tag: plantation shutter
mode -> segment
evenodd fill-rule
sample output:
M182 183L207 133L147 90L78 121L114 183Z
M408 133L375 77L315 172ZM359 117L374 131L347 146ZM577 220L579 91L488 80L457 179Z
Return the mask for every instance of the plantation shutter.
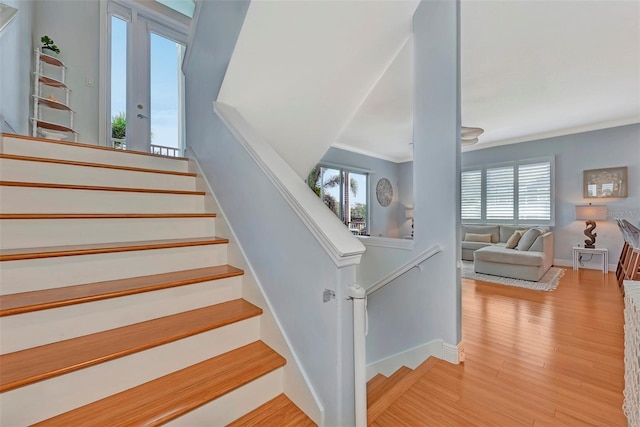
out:
M514 169L513 165L499 167L487 168L486 173L486 220L514 220Z
M461 220L482 220L482 170L476 170L464 171L461 175Z
M524 164L519 165L518 172L518 219L522 221L537 220L545 220L547 221L551 219L551 166L550 162L540 162L542 163Z

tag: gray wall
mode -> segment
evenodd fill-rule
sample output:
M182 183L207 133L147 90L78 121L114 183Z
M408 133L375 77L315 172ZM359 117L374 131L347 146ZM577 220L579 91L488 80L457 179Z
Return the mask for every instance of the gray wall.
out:
M412 169L412 162L396 163L369 156L331 147L323 157L319 163L364 169L371 171L368 191L370 216L370 236L382 237L401 238L410 234L410 222L405 217L405 209L413 204ZM391 204L385 208L378 203L376 196L376 184L383 177L388 179L392 184L394 192Z
M19 9L17 20L12 23L0 40L0 113L11 127L19 134L31 134L30 119L32 115L32 96L33 49L41 46L40 39L42 35L49 35L61 50L59 57L67 67L67 85L72 89L71 106L76 112L75 127L80 134L80 141L97 144L98 126L99 15L99 0L3 0L7 4ZM68 116L51 111L47 117L68 120ZM94 86L89 88L86 84L87 79L93 80Z
M572 259L572 247L579 243L584 245L584 221L575 221L575 206L590 203L609 206L610 214L610 221L597 221L597 236L596 246L608 248L609 252L610 264L615 264L620 254L623 242L621 234L612 218L623 217L637 225L640 220L640 124L624 126L485 149L462 153L463 166L469 166L485 163L499 162L553 155L555 159L555 258L570 264ZM609 199L583 199L583 170L611 167L628 166L628 197ZM601 258L596 256L591 262L585 265L590 268L600 268Z
M71 98L71 107L76 111L74 128L80 133L79 141L89 143L98 144L99 64L100 9L98 0L39 0L35 2L33 36L34 43L33 48L40 46L40 37L45 34L50 36L61 50L59 58L68 67L67 74L67 86L72 89ZM87 78L94 81L94 87L87 86Z
M17 17L4 31L0 40L0 115L14 131L20 134L29 134L30 120L31 113L30 109L31 79L33 11L34 5L32 1L9 0L3 0L4 3L19 10Z
M214 113L212 103L216 98L248 7L249 1L219 2L208 1L203 3L186 75L187 144L196 154L205 175L212 187L228 222L245 253L258 281L278 320L324 408L326 426L354 425L352 314L351 303L344 296L346 284L355 281L355 267L338 269L281 195ZM335 289L338 298L327 303L321 302L324 288Z
M459 1L421 1L413 18L414 40L414 162L413 175L415 190L415 234L413 251L402 251L385 248L368 248L358 269L358 278L378 269L377 265L384 264L389 273L389 263L398 264L437 244L444 250L422 264L423 270L414 269L370 297L368 305L369 321L369 334L367 338L367 362L371 363L438 339L455 346L460 341L460 280L456 265L460 243L457 235L459 211L458 201L459 149L458 130L460 125L459 110L459 62L458 58L459 20Z

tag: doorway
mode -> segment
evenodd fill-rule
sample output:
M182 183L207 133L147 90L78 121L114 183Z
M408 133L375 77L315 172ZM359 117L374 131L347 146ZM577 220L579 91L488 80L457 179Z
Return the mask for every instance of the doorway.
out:
M141 8L109 1L108 8L109 73L106 110L109 114L107 130L109 145L115 148L146 152L169 156L182 156L184 148L184 77L181 70L182 61L184 56L187 36L185 32L177 30L165 19L161 20Z

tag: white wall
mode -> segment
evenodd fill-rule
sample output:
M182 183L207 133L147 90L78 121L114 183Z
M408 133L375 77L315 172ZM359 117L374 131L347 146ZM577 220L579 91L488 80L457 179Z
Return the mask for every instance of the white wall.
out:
M414 17L414 63L415 68L414 141L415 231L413 251L403 251L381 248L368 248L359 267L358 280L369 270L379 270L381 265L385 265L387 273L394 267L436 244L443 247L443 251L424 263L422 271L414 269L370 297L368 305L369 321L369 334L367 338L367 363L371 364L385 358L439 339L454 346L460 341L460 278L456 266L459 250L457 233L459 218L458 183L460 147L458 137L459 119L459 64L458 51L459 29L459 1L421 1Z
M52 38L61 51L59 58L68 67L67 82L68 87L72 89L71 100L71 107L76 111L74 128L80 133L79 142L98 143L98 114L99 96L98 91L99 81L99 31L100 25L99 0L36 0L34 5L33 48L41 46L40 37L45 34ZM89 79L93 81L93 88L86 85Z
M32 34L34 2L30 1L10 0L3 0L4 3L19 10L17 17L4 31L0 39L0 114L11 128L1 130L7 131L12 130L20 134L28 134L30 127L30 121L31 113L30 106L32 59Z
M640 124L630 125L491 148L466 152L461 156L464 167L478 164L499 162L553 155L555 159L555 203L555 258L558 264L571 265L572 257L572 247L579 243L584 246L584 221L575 221L575 206L590 203L609 206L610 214L609 221L597 221L597 232L596 247L603 247L609 250L610 264L616 264L623 244L623 239L613 219L617 217L625 218L636 225L640 225ZM583 170L617 166L628 166L628 197L611 199L583 199ZM589 268L600 268L602 259L598 256L594 256L592 261L584 265Z

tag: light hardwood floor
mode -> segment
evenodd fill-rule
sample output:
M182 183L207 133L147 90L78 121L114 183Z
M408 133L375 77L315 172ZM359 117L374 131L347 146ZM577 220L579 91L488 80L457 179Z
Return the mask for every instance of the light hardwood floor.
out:
M446 426L450 425L523 426L627 426L622 410L624 381L623 298L613 272L607 275L595 270L567 270L558 288L551 292L533 291L472 280L463 279L463 336L466 360L461 366L439 361L371 425L378 426Z

